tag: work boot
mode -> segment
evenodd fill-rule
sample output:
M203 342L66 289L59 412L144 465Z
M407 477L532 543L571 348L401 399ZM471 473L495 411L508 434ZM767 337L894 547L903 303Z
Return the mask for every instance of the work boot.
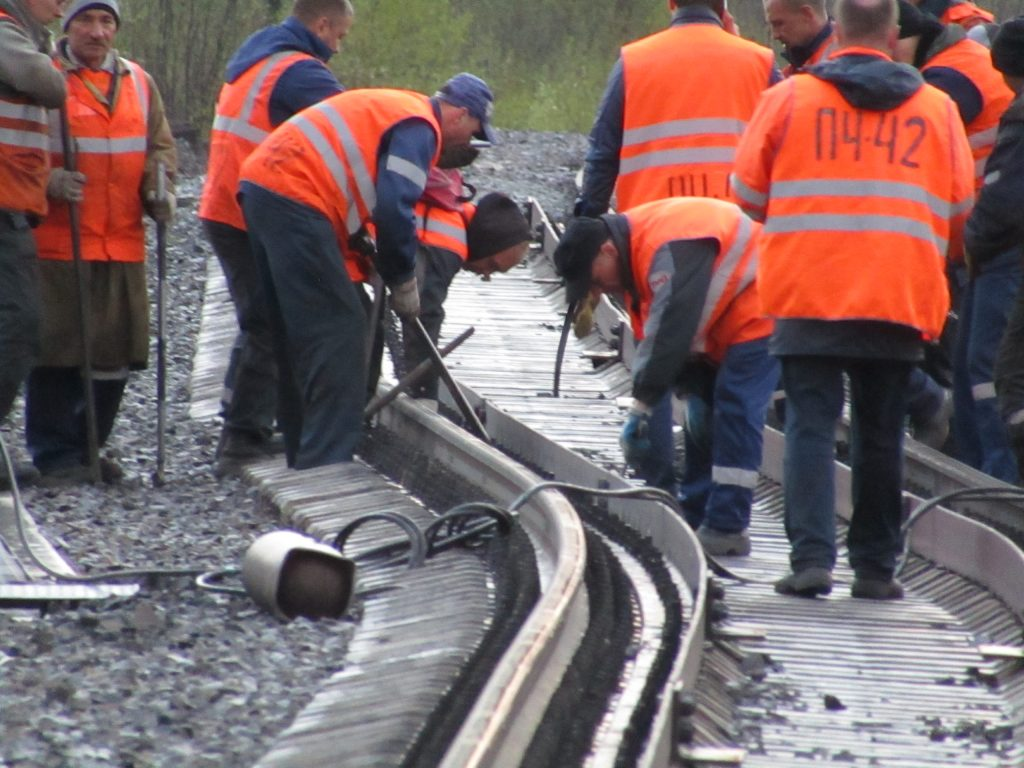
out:
M214 472L217 477L239 474L242 468L248 463L264 459L274 455L276 446L283 450L283 440L273 445L269 439L258 434L250 432L228 428L224 428L216 451Z
M889 579L863 578L856 575L850 591L852 597L861 599L882 600L898 600L904 598L904 591L900 582L895 579Z
M40 478L40 473L36 467L30 462L19 462L15 461L13 466L14 472L14 478L17 485L20 488L36 484ZM0 460L0 492L4 492L12 490L10 478L9 474L5 465Z
M92 483L93 479L90 466L86 463L58 467L43 471L38 482L39 487L46 488L60 488L75 485ZM110 485L117 484L124 478L124 471L116 461L102 455L98 460L99 466L100 482Z
M787 576L775 582L774 588L777 593L807 598L813 598L819 595L828 595L832 589L832 575L829 569L821 567L810 567L802 570L792 572Z
M711 556L742 556L749 555L751 548L749 533L746 529L738 532L726 532L711 528L702 524L696 531L696 535L705 553Z

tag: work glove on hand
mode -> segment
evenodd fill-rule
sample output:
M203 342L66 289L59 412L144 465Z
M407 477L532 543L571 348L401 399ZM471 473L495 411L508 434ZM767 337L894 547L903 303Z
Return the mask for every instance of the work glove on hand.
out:
M46 192L47 196L55 200L62 200L70 202L81 202L84 197L84 186L86 182L85 174L75 171L70 171L60 168L55 168L51 170L48 180Z
M593 317L597 302L595 300L592 294L589 294L581 300L581 306L577 309L573 322L573 328L574 334L577 338L582 339L589 335L593 329Z
M652 451L652 446L649 435L650 429L650 417L651 409L641 402L634 400L625 424L620 435L620 445L627 463L632 467L637 468L646 462Z
M151 190L147 195L145 203L145 207L146 211L151 218L158 223L163 224L170 224L176 212L176 199L174 195L165 191L163 199L158 199L156 190Z
M420 308L419 292L416 277L412 278L390 289L390 304L395 313L403 320L411 320L419 316Z

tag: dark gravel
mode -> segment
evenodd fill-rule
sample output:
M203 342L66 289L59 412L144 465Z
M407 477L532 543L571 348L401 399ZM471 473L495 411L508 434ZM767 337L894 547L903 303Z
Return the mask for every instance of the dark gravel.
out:
M348 641L356 626L352 621L281 623L258 610L247 598L196 591L188 578L162 578L146 582L137 596L39 612L0 612L0 768L122 766L222 768L252 765L316 691L320 680L342 667ZM209 251L194 214L201 181L194 175L179 188L179 214L172 231L168 257L168 416L166 484L155 488L151 480L156 458L155 346L149 370L133 376L108 451L125 468L127 479L117 486L79 486L62 490L24 489L25 504L44 532L81 571L93 573L116 567L213 567L238 564L247 546L258 535L277 527L274 517L257 506L254 492L235 479L216 480L210 468L220 425L214 420L195 422L188 417L190 368L195 349ZM584 136L548 133L503 132L503 143L481 156L465 176L482 191L503 191L522 201L534 195L555 220L566 217L574 194L573 179L587 146ZM4 440L20 459L25 459L20 412L3 427ZM202 170L194 159L184 167L194 174Z

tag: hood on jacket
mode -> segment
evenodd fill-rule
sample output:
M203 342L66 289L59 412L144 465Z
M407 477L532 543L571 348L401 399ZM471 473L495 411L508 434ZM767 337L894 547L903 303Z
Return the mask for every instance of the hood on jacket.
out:
M329 48L295 17L289 17L283 23L258 30L245 40L229 61L226 68L225 81L231 84L253 65L269 56L282 51L297 51L310 54L326 63L334 53Z
M808 69L807 73L836 87L846 101L856 108L877 111L888 111L901 105L911 97L925 84L919 71L906 64L899 63L870 54L852 53L838 56Z

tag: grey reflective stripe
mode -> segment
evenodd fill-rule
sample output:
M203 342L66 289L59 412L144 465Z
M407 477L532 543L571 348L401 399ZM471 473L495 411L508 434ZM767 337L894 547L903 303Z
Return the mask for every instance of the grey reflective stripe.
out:
M1016 411L1010 415L1006 422L1007 424L1012 426L1024 423L1024 409Z
M986 382L977 384L971 386L972 397L975 402L983 400L993 399L997 396L994 382Z
M986 175L983 182L985 186L986 185L994 183L998 181L1001 177L1001 170L997 169Z
M728 134L737 136L741 135L746 126L744 121L728 118L696 118L690 119L668 121L626 130L623 133L622 145L624 148L651 141L689 136L713 134Z
M148 124L148 119L150 103L148 88L146 87L145 76L139 68L131 62L123 59L119 59L127 69L134 85L144 123Z
M466 235L465 228L450 224L445 221L429 217L425 220L421 215L417 215L417 226L420 230L437 233L453 239L463 245L466 245Z
M394 155L388 155L385 167L387 170L402 176L407 179L421 190L424 189L427 179L427 175L420 167L405 159Z
M984 130L973 133L968 136L969 145L973 149L977 149L992 145L995 143L998 127L997 125Z
M975 179L981 178L984 172L988 157L976 159L975 161L974 168L974 173Z
M285 57L293 55L294 51L281 51L270 56L265 60L246 94L243 105L238 117L230 117L219 113L215 115L213 129L234 135L256 144L260 143L269 135L269 131L263 129L252 124L251 119L257 97L266 80L275 64Z
M723 297L727 284L737 268L750 243L753 226L751 220L744 216L740 216L738 230L732 246L726 253L712 275L707 295L705 299L700 320L691 349L695 352L704 352L706 347L708 324L713 313ZM748 268L740 280L747 280L747 284L738 286L737 294L745 288L753 278L753 274Z
M719 484L736 486L751 489L756 488L759 478L758 470L749 470L732 467L713 466L711 474L712 482Z
M83 154L99 154L108 155L144 152L147 147L147 137L122 137L113 139L101 138L80 138L76 139L77 150Z
M323 101L312 108L325 116L334 130L340 143L346 164L356 185L356 191L362 201L367 212L372 212L376 205L376 191L374 177L366 166L360 146L346 122L336 110ZM347 226L355 225L354 229L350 228L348 232L353 233L359 229L360 223L359 207L351 196L346 196L349 206Z
M234 135L257 144L262 142L270 133L251 125L239 118L231 118L220 115L216 115L213 124L213 129Z
M41 126L47 126L47 110L37 105L29 104L21 104L0 100L0 117L35 123Z
M730 175L730 186L734 193L743 203L752 208L762 210L766 207L768 200L768 195L755 190L745 184L734 173Z
M735 156L735 147L729 146L709 147L661 150L642 153L638 155L620 160L620 176L646 169L685 164L720 163L732 163Z
M813 179L773 183L770 190L770 198L774 201L792 198L851 197L873 197L909 201L927 205L934 215L947 220L952 214L950 203L932 194L918 185L901 182L874 180L834 179Z
M48 137L44 134L0 128L0 144L22 148L35 150L46 151L49 149L49 142Z
M340 195L347 203L346 229L351 235L359 230L361 222L356 204L352 197L347 178L346 167L327 139L316 126L300 113L290 120L313 145L330 172Z
M950 215L954 217L962 215L965 215L971 211L975 202L973 196L951 206Z
M938 237L927 224L905 217L880 215L803 214L788 216L770 216L765 223L764 232L770 234L780 234L811 231L822 232L886 232L905 235L927 241L937 247L941 254L945 254L949 244L946 239Z

